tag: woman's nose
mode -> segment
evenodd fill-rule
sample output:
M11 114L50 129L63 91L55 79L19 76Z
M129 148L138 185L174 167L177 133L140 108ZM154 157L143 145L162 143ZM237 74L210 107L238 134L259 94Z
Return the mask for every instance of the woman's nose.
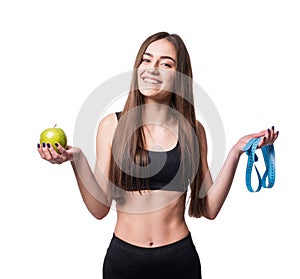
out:
M152 66L148 68L147 71L148 73L156 75L159 75L159 68L154 66Z

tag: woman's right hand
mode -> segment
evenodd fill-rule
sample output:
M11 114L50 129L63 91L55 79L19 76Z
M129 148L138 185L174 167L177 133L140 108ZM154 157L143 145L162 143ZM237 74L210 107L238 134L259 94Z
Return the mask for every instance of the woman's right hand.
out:
M42 144L38 144L38 151L42 159L48 161L53 164L61 164L68 161L73 161L75 157L77 157L80 155L81 151L80 149L72 146L67 145L64 149L60 144L56 143L56 147L59 151L59 153L57 152L56 151L50 143L44 143Z

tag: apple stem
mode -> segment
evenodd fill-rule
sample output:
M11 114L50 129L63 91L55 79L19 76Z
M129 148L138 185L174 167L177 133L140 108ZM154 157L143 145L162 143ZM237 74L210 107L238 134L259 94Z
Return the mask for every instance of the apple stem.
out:
M54 129L57 125L56 123L54 126Z

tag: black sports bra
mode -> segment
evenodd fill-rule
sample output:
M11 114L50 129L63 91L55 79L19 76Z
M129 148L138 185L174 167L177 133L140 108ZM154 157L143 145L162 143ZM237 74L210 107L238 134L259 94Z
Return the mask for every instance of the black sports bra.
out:
M180 175L177 175L180 167L180 158L181 160L180 151L180 146L178 141L177 144L173 149L166 151L154 151L148 150L148 156L149 162L154 166L161 165L164 161L164 165L156 173L151 176L147 177L143 179L139 179L141 186L141 190L166 190L184 192L182 185L182 183ZM137 185L137 178L132 176L133 182L133 188L127 191L134 191L138 190ZM116 112L117 119L119 120L121 112ZM151 172L151 167L149 171Z

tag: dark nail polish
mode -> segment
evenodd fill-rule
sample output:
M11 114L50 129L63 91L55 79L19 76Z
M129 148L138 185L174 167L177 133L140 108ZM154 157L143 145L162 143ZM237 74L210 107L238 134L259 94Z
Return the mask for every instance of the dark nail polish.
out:
M37 147L38 148L40 148L40 144L38 142Z
M279 135L279 131L277 131L277 137Z
M268 133L270 133L270 129L268 129Z
M274 126L272 126L272 130L274 131Z
M58 143L55 143L55 146L58 147Z
M46 146L46 144L44 143L42 143L42 147L45 148Z
M50 143L47 143L47 147L50 148L51 147Z

